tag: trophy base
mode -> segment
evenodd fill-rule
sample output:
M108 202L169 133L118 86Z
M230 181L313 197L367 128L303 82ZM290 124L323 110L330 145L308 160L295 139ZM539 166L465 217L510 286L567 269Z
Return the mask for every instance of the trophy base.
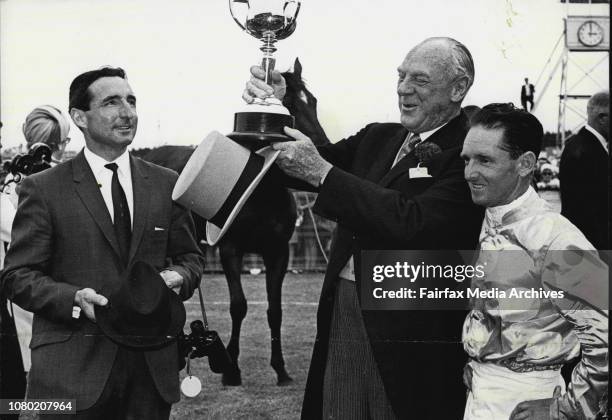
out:
M234 131L226 136L251 150L257 150L274 142L292 141L294 139L284 134L283 126L294 127L294 117L289 115L265 112L239 112L235 113L234 124Z

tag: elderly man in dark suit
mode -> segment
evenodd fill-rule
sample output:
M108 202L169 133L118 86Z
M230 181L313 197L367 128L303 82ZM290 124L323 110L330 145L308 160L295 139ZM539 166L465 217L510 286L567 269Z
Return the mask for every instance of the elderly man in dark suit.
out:
M569 138L566 142L561 156L560 169L561 214L570 220L598 250L610 250L609 233L609 206L608 202L609 192L609 92L603 91L592 95L587 104L587 124L575 135Z
M107 305L109 297L97 292L121 281L128 267L136 261L144 261L159 270L166 284L184 300L190 297L199 283L203 268L203 259L193 235L193 224L190 214L171 200L171 193L177 177L176 173L130 156L126 149L135 136L137 126L136 99L121 68L104 68L80 74L70 85L70 115L83 133L87 147L73 159L23 181L2 283L9 298L34 314L32 348L32 366L29 379L29 398L76 399L77 419L129 418L168 419L172 403L179 400L178 367L178 350L175 342L160 349L145 351L119 346L104 335L96 324L95 307Z
M461 417L465 402L465 391L461 379L465 360L460 342L463 311L379 311L363 310L360 305L360 290L363 286L360 270L362 250L400 249L415 250L448 249L475 249L483 213L472 204L468 187L463 178L463 163L459 155L468 127L468 119L461 110L461 104L473 82L474 67L471 55L464 45L451 38L430 38L413 48L398 68L397 92L402 123L371 123L355 135L331 145L315 148L312 141L296 130L284 129L297 141L274 144L275 148L282 151L277 161L283 171L318 188L319 193L314 210L323 216L338 222L318 309L317 332L302 413L303 419L332 418L348 419L391 418L447 419ZM262 83L263 71L255 66L243 97L247 101L283 91L283 81L277 73L273 74L273 87ZM419 152L420 142L433 152L424 164ZM415 170L419 163L427 168Z

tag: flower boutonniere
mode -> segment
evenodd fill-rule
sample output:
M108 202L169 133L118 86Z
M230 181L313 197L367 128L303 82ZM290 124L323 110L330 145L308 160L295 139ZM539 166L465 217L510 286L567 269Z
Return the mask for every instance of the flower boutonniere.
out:
M417 157L419 162L419 166L425 166L437 155L442 153L442 149L435 143L424 141L420 143L415 147L415 153Z

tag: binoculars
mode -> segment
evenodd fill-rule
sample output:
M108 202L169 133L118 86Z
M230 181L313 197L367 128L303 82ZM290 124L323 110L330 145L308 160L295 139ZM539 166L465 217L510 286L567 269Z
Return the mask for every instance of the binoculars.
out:
M187 336L181 331L177 337L179 349L180 368L182 369L186 363L185 358L189 357L191 359L203 357L208 357L210 369L215 373L224 373L231 365L231 359L225 347L216 331L211 331L206 328L201 320L195 320L190 323L190 332Z

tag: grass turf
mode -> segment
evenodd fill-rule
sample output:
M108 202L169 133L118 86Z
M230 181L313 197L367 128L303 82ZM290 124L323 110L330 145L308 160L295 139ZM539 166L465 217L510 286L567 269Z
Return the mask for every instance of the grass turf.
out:
M181 401L173 406L171 418L176 419L290 419L299 418L303 394L316 328L316 309L323 277L322 273L296 275L288 273L283 284L283 304L282 345L287 370L294 380L293 384L283 387L276 386L276 374L270 366L270 335L266 314L267 306L264 275L243 275L242 282L248 304L248 312L242 326L239 364L242 371L242 386L230 387L221 385L221 376L211 372L205 358L192 361L192 374L198 376L202 382L202 392L194 398L182 397ZM228 344L231 327L229 311L229 296L225 279L222 275L204 275L202 282L206 311L211 329L218 331L225 345ZM187 304L187 322L201 317L198 299L196 294ZM183 369L181 380L187 375Z

